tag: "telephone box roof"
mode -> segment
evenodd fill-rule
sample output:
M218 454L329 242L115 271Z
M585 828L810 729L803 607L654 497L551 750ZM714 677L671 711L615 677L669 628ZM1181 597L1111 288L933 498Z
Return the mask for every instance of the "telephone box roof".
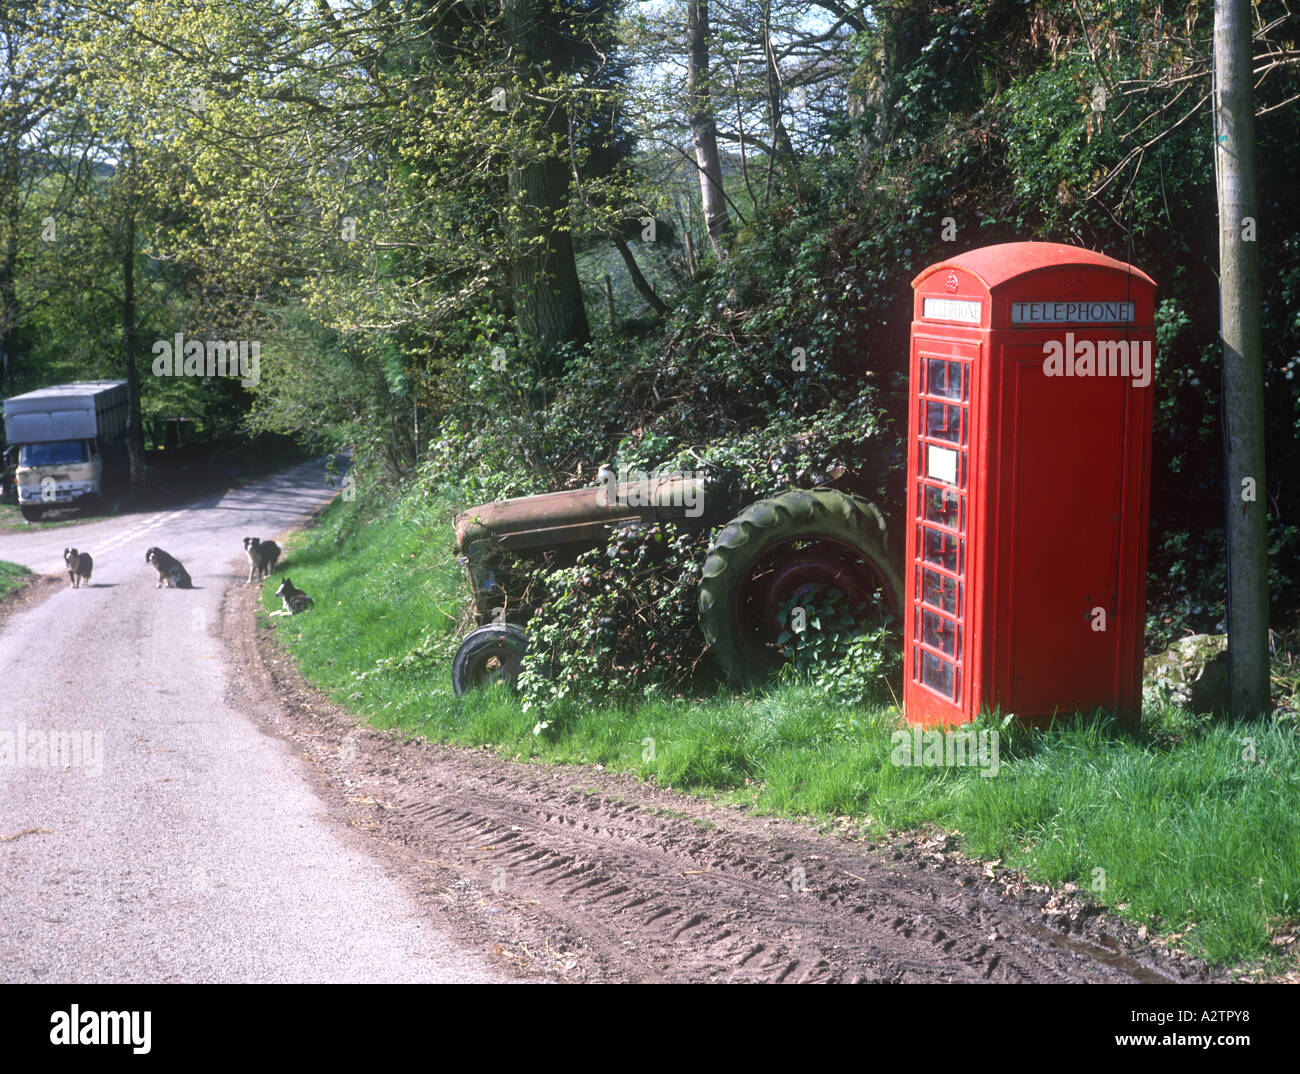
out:
M931 265L911 282L914 289L935 273L956 268L963 269L978 278L990 292L1012 281L1039 272L1072 267L1102 268L1132 276L1153 288L1157 285L1146 273L1126 263L1096 252L1064 244L1043 242L1012 242L983 247Z

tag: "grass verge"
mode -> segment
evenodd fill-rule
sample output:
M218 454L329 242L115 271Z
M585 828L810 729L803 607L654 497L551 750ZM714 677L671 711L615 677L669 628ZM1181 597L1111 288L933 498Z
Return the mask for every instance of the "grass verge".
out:
M5 599L10 593L23 585L32 576L32 572L27 568L21 565L5 561L0 561L0 600Z
M599 706L560 706L538 719L500 689L457 700L450 687L449 665L463 624L464 584L450 547L450 519L456 505L449 496L421 503L404 502L384 508L335 501L312 530L296 536L284 571L316 600L309 614L275 621L307 678L370 722L445 743L494 746L515 759L604 765L668 787L707 793L777 814L850 819L878 831L936 826L958 833L966 855L997 860L1039 882L1077 885L1117 912L1216 964L1253 963L1273 970L1293 962L1300 915L1300 753L1294 721L1232 723L1197 717L1173 707L1147 713L1142 729L1126 730L1101 717L1080 717L1041 732L990 724L979 729L1000 731L997 765L954 767L899 764L901 719L892 709L861 710L834 705L806 686L786 686L764 694L685 698L647 697ZM266 609L277 607L274 579L263 591Z

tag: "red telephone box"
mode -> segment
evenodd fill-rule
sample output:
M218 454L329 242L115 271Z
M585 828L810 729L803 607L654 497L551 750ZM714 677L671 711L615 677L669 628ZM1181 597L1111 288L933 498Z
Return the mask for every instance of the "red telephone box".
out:
M904 707L908 720L927 725L969 722L985 707L1030 718L1107 706L1136 717L1140 709L1154 356L1154 281L1132 266L1086 250L1058 244L1025 242L987 246L930 266L915 279L910 365Z

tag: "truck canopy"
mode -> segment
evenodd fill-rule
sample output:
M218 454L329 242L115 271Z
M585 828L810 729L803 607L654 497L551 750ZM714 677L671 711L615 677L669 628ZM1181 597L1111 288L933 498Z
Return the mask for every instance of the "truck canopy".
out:
M100 380L48 387L6 399L4 405L5 435L10 444L19 444L97 438L102 442L113 441L125 435L128 422L128 400L126 380Z

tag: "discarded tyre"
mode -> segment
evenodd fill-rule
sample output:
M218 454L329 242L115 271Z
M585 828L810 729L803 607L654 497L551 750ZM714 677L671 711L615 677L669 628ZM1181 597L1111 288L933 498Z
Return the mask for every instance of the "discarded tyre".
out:
M777 641L782 629L781 611L819 590L840 592L850 609L879 600L895 615L900 607L901 580L889 554L885 523L878 509L865 499L830 489L797 490L752 504L724 527L710 549L703 568L699 597L700 626L716 659L731 679L747 682L766 678L783 660Z
M453 660L452 669L453 690L456 696L498 682L504 682L514 690L527 648L527 639L523 629L511 624L490 624L472 631L460 645Z

